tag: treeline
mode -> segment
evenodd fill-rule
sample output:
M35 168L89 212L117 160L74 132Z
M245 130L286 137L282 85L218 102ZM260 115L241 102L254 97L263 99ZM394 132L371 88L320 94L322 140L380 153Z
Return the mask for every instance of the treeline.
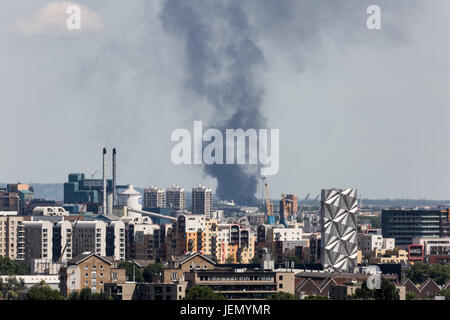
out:
M8 257L4 257L0 256L0 275L26 275L30 274L30 266L22 261L18 261L12 260Z

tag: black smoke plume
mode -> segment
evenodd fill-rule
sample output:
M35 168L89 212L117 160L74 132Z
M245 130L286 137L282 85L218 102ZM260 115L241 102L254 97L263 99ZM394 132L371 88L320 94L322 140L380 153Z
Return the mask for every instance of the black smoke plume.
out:
M233 129L266 128L266 121L261 112L261 103L263 90L255 80L255 69L264 64L264 58L262 52L251 38L251 32L246 14L239 1L188 1L168 0L163 9L161 19L166 30L176 36L182 37L185 42L188 68L190 75L186 85L200 95L206 97L215 110L213 123L208 125L218 129L224 133L225 129ZM240 204L252 204L256 203L255 195L257 190L259 169L257 165L215 165L204 165L204 172L210 176L216 178L218 183L216 193L220 199L233 200Z

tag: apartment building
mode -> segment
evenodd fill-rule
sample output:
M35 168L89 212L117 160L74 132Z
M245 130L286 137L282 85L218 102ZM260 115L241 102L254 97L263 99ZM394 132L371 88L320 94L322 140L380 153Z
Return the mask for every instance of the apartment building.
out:
M145 189L144 192L143 207L144 209L161 208L166 207L165 197L165 193L164 189L161 189L155 186L149 186L151 187Z
M110 256L114 258L114 260L119 261L125 261L125 223L122 221L112 221L107 223L106 230L106 234L105 238L106 246L105 245L106 256Z
M192 188L192 214L204 214L207 218L211 218L212 206L212 189L206 187L201 185L196 188Z
M361 250L362 255L364 256L368 255L372 255L376 249L380 249L393 250L395 247L395 238L383 238L383 236L379 234L358 233L357 236L358 246L358 250Z
M125 231L126 229L126 259L148 259L157 260L161 254L161 245L164 241L161 238L161 226L153 223L149 217L135 217L131 220L126 222Z
M176 242L175 255L179 255L183 254L187 252L198 252L200 253L205 251L205 236L206 216L202 214L195 215L193 214L184 214L179 216L176 225L176 233L171 235L176 237Z
M166 206L172 208L176 211L181 213L185 211L186 207L186 196L185 189L180 187L176 185L173 185L166 189Z
M48 221L23 221L24 226L25 248L25 261L30 264L33 259L47 259L52 260L53 256L53 226L52 222Z
M190 272L194 270L206 270L215 269L216 263L204 255L197 253L187 253L182 255L176 256L171 256L169 260L165 266L163 270L163 282L168 283L184 281L185 273Z
M89 288L94 292L104 292L106 284L121 284L126 282L126 269L118 268L116 262L108 260L107 258L91 252L85 252L68 261L67 266L61 267L60 272L60 292L66 297L68 297L72 291L79 291L85 288Z
M244 228L237 224L218 224L215 253L216 253L216 258L219 263L225 263L228 261L234 263L250 263L255 254L256 235L248 229Z
M23 217L17 215L17 211L0 211L0 256L8 257L13 260L24 260L25 257L24 244L25 246Z
M72 246L72 242L70 238L70 235L72 231L72 223L69 221L62 220L64 221L53 222L53 261L61 260L61 262L65 262L69 260L73 257L72 254L73 249ZM64 250L63 258L60 257Z
M100 256L106 256L106 223L102 221L79 221L74 229L72 240L72 245L73 251L72 256L75 257L79 255L86 251L93 252Z

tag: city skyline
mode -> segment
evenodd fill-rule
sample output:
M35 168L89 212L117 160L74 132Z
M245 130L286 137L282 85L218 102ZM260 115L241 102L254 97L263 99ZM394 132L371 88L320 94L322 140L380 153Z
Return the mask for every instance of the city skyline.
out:
M445 124L449 114L447 85L450 81L449 46L446 41L446 14L450 9L447 1L377 1L382 10L382 30L368 30L365 26L367 2L341 1L338 7L331 1L310 5L304 1L260 6L253 0L244 4L229 8L229 15L214 14L217 2L203 8L194 2L189 9L192 14L220 19L237 19L232 12L245 14L245 35L262 55L261 61L253 65L253 83L261 90L259 115L265 119L266 128L280 128L280 168L278 174L269 178L270 198L277 198L285 191L301 197L328 187L357 188L366 199L399 198L448 200L450 151L446 146L450 128ZM194 119L212 123L220 119L212 103L194 87L200 84L192 79L195 75L185 37L172 34L182 26L173 1L137 1L118 8L120 1L77 1L92 11L87 29L74 36L66 34L45 20L33 19L50 1L8 1L0 13L0 63L1 112L12 120L3 122L3 131L12 136L1 140L0 172L3 182L64 182L69 173L101 169L100 148L118 148L118 179L121 184L170 186L173 182L188 189L202 183L216 190L216 181L198 165L174 165L170 160L170 133L179 128L191 128ZM186 27L212 28L218 39L213 44L233 44L229 30L199 18L199 24ZM261 184L258 178L255 196L260 197Z

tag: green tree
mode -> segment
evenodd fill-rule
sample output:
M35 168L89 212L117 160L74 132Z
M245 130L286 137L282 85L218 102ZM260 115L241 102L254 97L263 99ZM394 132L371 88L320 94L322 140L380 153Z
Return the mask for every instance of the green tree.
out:
M298 300L300 299L296 296L292 294L285 292L284 292L281 291L274 294L273 294L266 299L269 300Z
M27 292L25 296L25 300L64 300L64 298L60 291L51 289L49 285L45 285L43 286L38 286L34 287Z
M12 260L8 257L6 257L0 256L0 275L28 275L30 272L30 266L22 261L18 261Z
M226 264L232 264L236 261L234 261L234 257L230 255L230 256L227 257L225 261Z
M306 300L328 300L328 297L319 295L309 295L311 296L307 296L303 299Z
M129 281L144 282L144 276L143 278L142 270L136 266L133 262L129 261L123 261L125 262L121 262L118 266L120 268L125 268L126 270L126 274L128 282Z
M439 264L435 264L430 267L430 277L439 285L444 285L450 278L450 266L449 264L443 265Z
M412 292L407 292L406 295L405 299L408 300L418 300L420 299L419 296Z
M410 280L416 284L422 283L427 279L429 278L431 274L430 265L429 265L425 263L415 263L407 273L407 275Z
M84 288L78 292L76 291L72 292L69 297L69 300L113 300L113 299L110 295L105 292L95 293L92 292L90 288Z
M144 281L147 282L153 282L153 276L156 275L160 275L163 269L161 264L159 263L153 263L155 264L150 264L144 268L143 275Z
M439 292L439 296L440 295L446 296L445 297L446 300L450 300L450 289L444 289L446 290L442 290Z
M214 292L209 286L193 286L188 290L184 300L226 300L226 299L222 294Z
M17 280L17 278L15 277L9 277L5 283L2 278L1 280L0 278L0 295L3 299L12 300L17 300L19 295L19 291L25 288L24 282L23 279Z
M261 264L261 260L256 254L250 261L250 263L255 264L261 265L259 264Z
M374 291L374 299L377 300L400 300L399 294L394 284L386 279L382 279L381 282L381 288Z
M361 288L358 288L356 289L354 294L349 296L350 299L355 300L373 300L374 298L374 290L368 289L366 282L363 282L361 286Z

